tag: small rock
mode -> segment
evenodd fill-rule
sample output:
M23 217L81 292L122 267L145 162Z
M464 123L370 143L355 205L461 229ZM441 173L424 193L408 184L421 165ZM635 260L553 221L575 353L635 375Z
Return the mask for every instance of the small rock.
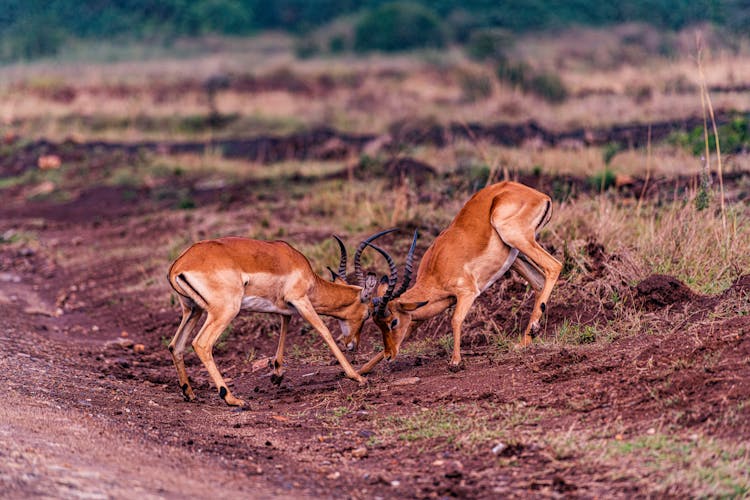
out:
M647 434L650 435L654 435L656 432L657 431L653 428L649 428L647 431Z
M375 432L371 430L363 429L358 431L357 436L365 438L369 438L375 435Z
M115 347L119 347L125 349L133 347L134 343L131 339L119 338L114 340L108 341L104 344L105 348Z
M9 273L0 273L0 282L13 283L20 283L21 281L21 277L17 275Z
M334 480L338 479L341 475L342 474L338 471L336 471L332 473L327 475L326 477L329 479Z
M355 448L351 453L354 458L360 459L366 457L368 454L368 450L366 447L362 446L362 447Z
M394 480L390 482L390 486L395 487L401 486L400 485L400 481L396 480Z
M126 338L127 338L129 334L128 333L128 332L123 330L120 335L121 337Z
M508 447L505 443L499 442L491 450L494 455L497 456L501 455L503 451Z
M445 464L445 460L440 459L436 459L432 464L433 466L438 467L442 466Z
M56 155L43 155L38 158L37 166L41 170L48 170L59 169L61 165L61 158Z
M134 352L137 353L141 354L145 352L145 345L143 344L134 344L133 347Z
M93 332L97 332L99 331L99 327L97 325L93 325L91 328L92 333Z
M397 386L412 385L418 383L421 379L418 377L409 377L407 378L400 379L390 384L393 386Z

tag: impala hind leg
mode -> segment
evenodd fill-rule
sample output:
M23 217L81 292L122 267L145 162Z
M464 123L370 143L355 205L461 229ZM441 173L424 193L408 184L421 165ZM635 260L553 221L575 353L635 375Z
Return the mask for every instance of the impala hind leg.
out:
M508 243L513 245L521 251L524 256L529 262L526 266L536 266L544 279L544 283L540 291L532 282L532 286L535 290L535 303L521 342L522 347L530 344L540 327L539 323L542 315L546 310L548 300L559 276L562 267L561 263L552 256L532 238L530 241L526 240L518 240Z
M361 385L366 383L365 379L355 371L334 340L332 334L318 315L307 297L288 301L294 306L301 316L311 324L318 332L331 350L343 369L347 377L360 383Z
M290 319L290 316L282 315L281 331L276 353L272 361L268 362L271 364L273 371L271 375L271 382L276 385L280 385L283 379L284 374L283 363L283 357L285 340Z
M562 264L546 251L536 240L536 235L548 222L551 216L551 203L548 199L544 204L531 204L512 214L501 211L501 206L497 202L502 201L497 199L496 203L499 209L493 213L491 222L501 239L510 247L518 250L522 255L516 261L515 269L527 278L536 292L535 303L529 321L520 344L525 347L531 343L533 337L539 329L539 320L546 309L548 300L562 268ZM543 279L543 285L539 287L541 280L539 274ZM537 268L538 273L534 272L533 268Z
M212 352L215 344L222 333L229 325L239 311L239 303L234 309L215 312L209 310L206 321L198 334L192 343L194 350L203 363L219 392L220 397L230 406L240 406L244 405L244 401L233 396L229 390L225 381L218 369L214 361Z
M195 400L195 395L190 385L186 371L184 361L184 352L186 343L197 322L200 318L203 311L189 299L179 296L179 300L182 308L182 320L168 348L172 356L173 362L177 371L179 383L183 396L187 402Z

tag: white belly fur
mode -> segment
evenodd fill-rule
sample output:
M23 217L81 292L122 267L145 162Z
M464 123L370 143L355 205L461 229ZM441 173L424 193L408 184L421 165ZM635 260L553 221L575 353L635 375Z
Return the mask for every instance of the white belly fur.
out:
M505 263L502 266L488 281L482 288L481 292L483 292L490 287L506 273L510 268L514 262L520 250L512 248Z
M270 300L256 296L246 296L242 298L241 309L249 310L253 312L272 313L286 314L287 315L294 313L293 309L289 307L284 308L280 308Z

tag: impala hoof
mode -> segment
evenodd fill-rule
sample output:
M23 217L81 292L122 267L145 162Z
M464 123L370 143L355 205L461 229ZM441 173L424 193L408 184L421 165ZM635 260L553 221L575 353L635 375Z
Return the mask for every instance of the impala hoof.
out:
M272 373L270 377L272 384L279 386L283 380L284 376L285 375L281 374Z
M235 407L242 407L246 405L245 401L234 397L230 395L223 399L227 405Z
M450 363L448 368L450 372L456 373L457 372L465 370L465 362L461 361L457 363Z
M196 397L191 387L186 383L181 386L181 389L183 397L187 402L191 402L196 400Z

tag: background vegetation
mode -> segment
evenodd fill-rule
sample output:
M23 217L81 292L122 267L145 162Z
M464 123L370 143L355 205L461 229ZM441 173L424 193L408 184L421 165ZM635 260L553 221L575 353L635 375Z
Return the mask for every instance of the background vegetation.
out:
M116 40L145 40L169 43L178 37L209 34L244 35L264 30L281 30L304 36L317 28L334 23L339 19L353 19L356 35L353 40L338 35L327 42L332 50L398 50L421 46L441 46L446 43L467 43L480 29L501 28L516 33L532 30L564 28L573 25L601 26L633 21L647 23L662 29L677 30L693 24L709 22L737 32L746 31L750 24L750 6L739 0L644 0L616 3L582 0L567 3L548 0L463 1L451 0L426 1L342 0L278 0L270 3L257 0L115 0L107 2L63 0L1 0L0 5L0 60L7 61L54 55L67 43L77 40L95 39ZM422 37L414 38L415 30L402 28L418 26ZM319 48L307 42L304 47Z

